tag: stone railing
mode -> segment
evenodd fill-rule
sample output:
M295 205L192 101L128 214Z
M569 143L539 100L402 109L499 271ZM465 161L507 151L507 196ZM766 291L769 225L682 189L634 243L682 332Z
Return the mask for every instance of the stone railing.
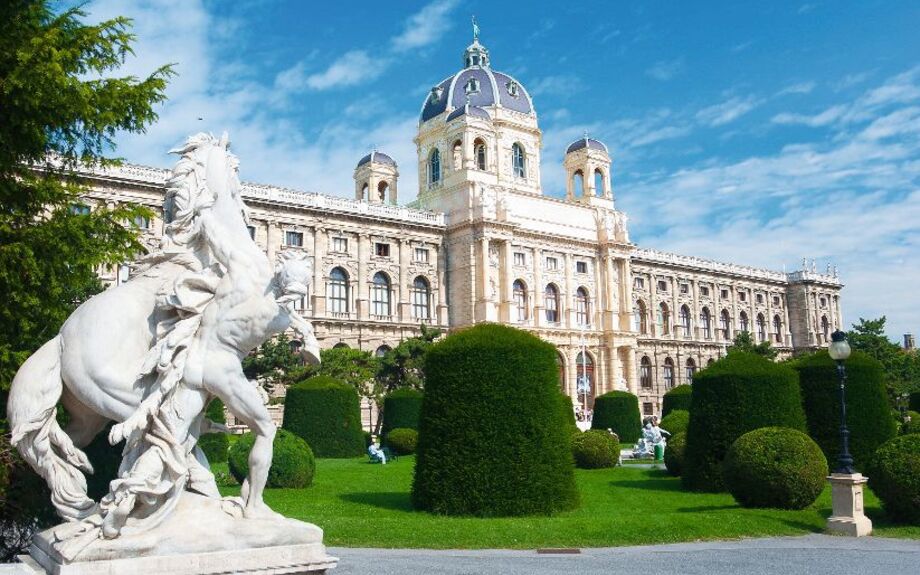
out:
M633 259L642 262L665 264L702 270L755 279L782 282L816 281L836 285L842 285L838 277L832 275L803 270L787 273L741 265L721 262L644 248L638 248L633 254Z
M242 197L277 204L281 204L294 207L319 209L332 212L347 213L435 226L445 226L443 213L382 204L372 204L356 200L332 196L269 185L244 182L241 187ZM86 176L124 180L164 187L171 170L131 164L124 164L120 166L88 171Z

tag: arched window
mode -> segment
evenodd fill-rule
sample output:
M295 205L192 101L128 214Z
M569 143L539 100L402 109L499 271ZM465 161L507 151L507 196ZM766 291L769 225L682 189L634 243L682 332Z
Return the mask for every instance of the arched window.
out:
M659 306L658 315L658 323L661 335L668 335L670 332L670 314L669 309L666 303L662 302Z
M758 314L756 318L757 337L758 341L766 341L766 322L763 314Z
M712 339L712 321L711 314L708 308L704 307L701 312L701 323L703 335L703 339Z
M637 331L641 334L648 334L648 316L645 303L641 300L637 300L634 309L634 331Z
M526 177L526 160L523 148L518 142L512 145L512 160L514 175L517 177L522 178Z
M528 317L527 293L525 284L520 280L516 280L513 284L513 298L516 315L516 321L520 322L527 321Z
M694 375L697 369L697 367L694 358L688 358L685 363L685 377L688 384L692 383Z
M577 393L579 406L587 403L589 409L593 407L595 383L594 366L594 361L590 354L584 354L579 352L576 358Z
M389 187L388 182L382 181L377 186L377 190L378 200L383 203L386 199L386 195L388 191Z
M829 322L826 316L822 316L821 321L821 332L823 339L822 341L827 342L829 339Z
M477 169L482 170L486 170L487 165L486 146L484 142L480 139L476 139L474 142L474 152L476 163Z
M575 300L576 322L578 325L585 326L590 324L589 319L590 315L589 308L589 298L587 290L583 287L579 287L576 292Z
M376 349L374 353L375 357L381 358L385 356L391 349L389 346L384 344L380 346Z
M348 343L343 342L339 342L332 347L335 349L348 349L349 347Z
M545 317L547 322L552 323L559 323L559 294L557 289L554 284L546 284L544 295Z
M647 356L643 356L640 361L640 384L643 389L652 389L652 368L650 360Z
M573 194L577 197L584 196L584 176L582 170L576 170L573 175L573 182L572 186L573 190Z
M674 364L672 359L669 357L665 359L663 370L663 376L666 389L670 389L674 387Z
M739 327L740 331L745 332L750 332L749 318L746 312L742 311L739 315Z
M563 355L557 349L556 358L556 363L558 370L559 378L559 382L560 388L563 393L567 393L566 386L566 382L565 361Z
M434 149L431 153L428 164L428 170L429 184L436 184L440 182L441 176L441 164L440 153L438 149Z
M430 319L430 284L423 276L419 276L414 279L412 290L412 313L414 318L420 320L426 320Z
M722 339L727 341L731 339L730 326L730 317L729 313L727 309L723 309L720 315L720 330Z
M689 338L691 335L691 316L689 307L687 305L683 305L680 310L679 314L681 327L685 338Z
M773 319L773 324L774 338L776 343L782 343L783 339L782 334L782 321L779 315L775 315Z
M713 358L709 358L707 361L707 367L711 366L715 363L715 359Z
M596 195L601 196L605 194L604 176L603 172L599 169L595 169L594 176L594 186Z
M374 275L371 293L372 315L383 317L389 316L391 312L390 299L390 281L386 274L382 272L378 272Z
M361 196L360 200L369 200L369 184L365 183L362 188Z
M348 280L348 275L342 268L336 267L330 273L327 285L327 292L328 308L331 313L348 313L350 310L348 294L349 289Z
M453 163L453 170L460 170L462 167L462 155L463 157L462 140L456 140L453 145L452 149Z

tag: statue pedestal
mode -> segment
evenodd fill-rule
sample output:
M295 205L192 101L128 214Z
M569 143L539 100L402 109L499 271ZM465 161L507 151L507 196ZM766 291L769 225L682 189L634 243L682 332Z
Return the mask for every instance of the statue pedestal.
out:
M96 539L68 562L56 549L56 531L60 526L39 533L35 537L23 566L32 565L33 572L60 575L144 575L156 573L174 575L211 575L241 573L249 575L320 574L335 567L338 559L327 555L322 541L323 531L314 525L286 518L250 519L233 517L222 510L220 501L185 491L176 507L161 524L152 529L136 533L125 532L116 539Z
M845 535L857 537L870 535L872 531L872 521L864 515L863 494L863 487L867 480L861 473L843 474L834 473L828 477L832 487L832 513L827 522L827 530Z

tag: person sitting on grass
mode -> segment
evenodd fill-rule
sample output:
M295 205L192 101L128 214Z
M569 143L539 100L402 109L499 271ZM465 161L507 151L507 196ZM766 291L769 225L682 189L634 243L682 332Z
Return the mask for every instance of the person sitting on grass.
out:
M371 444L368 447L368 454L373 462L378 462L385 465L386 463L386 456L380 445L378 436L372 436Z

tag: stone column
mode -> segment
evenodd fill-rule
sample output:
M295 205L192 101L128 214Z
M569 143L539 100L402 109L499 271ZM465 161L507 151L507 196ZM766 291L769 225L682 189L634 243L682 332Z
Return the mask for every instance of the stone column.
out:
M277 253L281 250L283 243L283 237L280 225L277 220L271 219L266 222L266 253L270 263L275 264Z
M368 234L362 233L358 235L357 249L358 255L358 276L353 283L353 290L355 301L356 317L361 320L367 320L369 316L368 293L368 267L369 253L371 248Z
M448 313L447 294L448 289L447 282L447 248L446 244L442 243L437 246L437 266L438 288L438 302L436 320L441 326L446 326L449 321Z
M314 261L314 273L312 291L312 307L314 317L326 317L326 312L325 292L326 286L326 272L324 262L324 258L327 251L327 232L325 228L319 227L314 227L314 247L313 251Z
M564 293L560 295L559 316L560 324L570 329L577 325L573 316L574 286L572 265L572 256L569 252L564 255L565 279Z
M412 248L411 242L407 240L398 240L399 258L398 299L398 310L396 320L403 322L411 322L415 321L412 317L411 311L410 290L411 284L414 280L414 277L409 277L410 255Z
M501 322L509 323L513 322L513 283L514 279L513 272L513 252L511 240L507 238L502 245L502 253L499 261L501 282L499 299L500 305L499 317Z
M488 312L490 296L489 279L489 238L483 233L478 239L478 260L477 265L476 284L477 302L474 323L488 320Z
M544 323L543 311L544 307L542 301L544 288L542 276L543 258L543 254L541 248L534 248L532 252L534 276L534 285L529 287L533 296L530 299L530 306L532 310L532 325L539 326Z
M637 362L636 358L637 352L635 347L630 346L621 348L621 349L625 350L625 364L624 375L627 381L627 387L629 392L635 395L638 395L638 384L636 370L637 366Z
M624 331L629 331L633 305L632 284L633 279L628 258L618 258L619 279L621 294L619 309L620 311L620 329Z

